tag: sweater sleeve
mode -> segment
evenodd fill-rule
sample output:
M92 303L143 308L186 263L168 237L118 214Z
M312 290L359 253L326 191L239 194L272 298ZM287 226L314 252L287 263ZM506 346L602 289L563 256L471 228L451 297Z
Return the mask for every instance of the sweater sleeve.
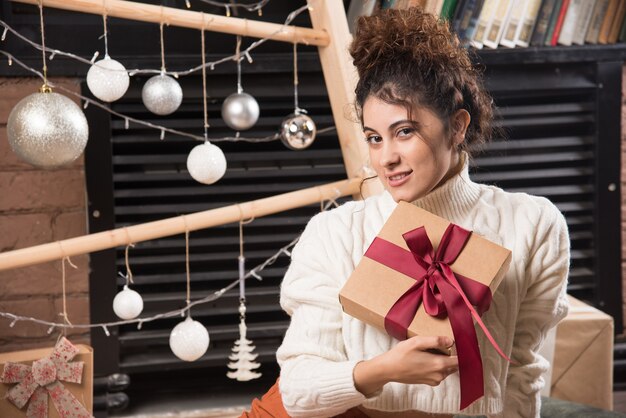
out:
M344 265L350 258L341 244L336 224L331 228L328 224L332 214L322 213L311 220L292 252L291 263L281 285L281 306L292 318L282 344L277 351L277 359L281 368L279 385L284 407L291 417L310 417L333 416L362 403L366 398L354 387L353 370L357 361L348 360L342 337L342 309L337 297L343 281L340 276L348 273ZM331 237L330 230L336 232Z
M536 231L535 243L532 248L525 272L526 282L525 293L522 297L513 340L512 358L517 364L510 365L505 392L504 417L539 418L541 402L540 392L544 384L542 375L550 366L547 360L539 355L538 351L546 336L547 332L566 316L568 309L566 289L570 258L570 242L566 222L562 214L553 205L549 204L544 209Z

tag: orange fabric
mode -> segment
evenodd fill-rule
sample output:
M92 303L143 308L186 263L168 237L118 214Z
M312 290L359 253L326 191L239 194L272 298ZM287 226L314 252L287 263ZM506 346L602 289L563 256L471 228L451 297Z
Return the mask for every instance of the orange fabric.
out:
M290 418L284 408L279 390L278 381L269 389L267 393L262 396L260 400L256 398L252 402L250 412L244 412L239 418ZM357 408L353 408L335 417L336 418L367 418L367 416Z

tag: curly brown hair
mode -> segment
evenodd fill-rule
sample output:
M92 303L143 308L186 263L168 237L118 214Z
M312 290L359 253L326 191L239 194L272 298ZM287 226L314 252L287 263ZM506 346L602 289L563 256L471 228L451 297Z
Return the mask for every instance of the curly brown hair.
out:
M468 52L461 44L457 36L451 33L448 23L424 12L420 8L415 7L404 10L390 9L382 10L371 16L363 16L358 19L355 36L349 50L359 76L356 88L356 111L362 123L362 108L365 101L370 95L389 103L405 105L409 113L414 106L425 106L437 114L449 131L449 117L460 109L466 109L471 118L461 149L469 150L474 149L490 139L493 133L492 123L494 112L493 100L484 87L481 72L473 65Z

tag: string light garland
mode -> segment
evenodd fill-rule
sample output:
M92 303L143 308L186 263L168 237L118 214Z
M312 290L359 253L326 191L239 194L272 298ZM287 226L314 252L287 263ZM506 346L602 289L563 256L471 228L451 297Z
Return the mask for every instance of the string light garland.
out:
M124 120L125 128L128 129L130 122L160 131L163 140L165 132L199 141L206 141L206 137L192 134L131 117L115 111L108 106L63 87L50 84L54 88L80 99L84 102L85 109L88 105L94 105L103 110ZM4 21L0 20L0 26L4 27L3 35L0 39L4 40L8 31L37 49L43 53L50 53L50 60L57 54L71 58L92 66L98 56L98 52L89 60L70 53L40 45L23 36ZM282 139L279 132L263 137L244 137L239 135L214 138L208 138L213 142L243 142L258 143L275 141ZM215 61L203 63L186 71L163 72L176 78L180 75L188 75L207 68L213 70L216 65L235 60L237 53ZM27 65L10 53L0 49L0 54L6 56L10 66L14 62L23 68L47 82L47 77L37 70ZM271 38L264 38L254 42L247 48L239 53L244 56L248 61L253 62L249 52ZM290 12L282 27L289 25L300 13L308 9L307 5ZM140 69L128 70L129 75L144 74L160 74L163 70L151 69L141 70ZM323 133L335 130L335 127L328 127L317 132Z
M0 19L0 26L4 27L5 38L7 31L13 34L36 49L50 54L49 60L58 55L70 58L88 65L92 65L99 52L96 52L93 58L89 60L75 54L43 46L25 37L18 32L7 23ZM309 9L306 5L290 12L281 26L281 28L271 34L270 37L259 39L250 44L246 49L240 52L251 62L250 52L271 39L272 36L281 32L300 14ZM212 70L217 66L224 63L233 61L237 56L233 54L228 56L187 69L188 70L165 71L164 74L170 75L176 78L183 76L189 75L201 70L203 66ZM141 74L162 74L162 69L127 69L129 76Z
M256 3L245 4L237 3L230 3L228 4L211 0L197 0L206 4L219 7L224 7L227 16L230 16L230 10L233 9L242 8L250 12L257 11L260 17L262 15L262 9L265 5L269 3L269 0L263 0ZM187 9L191 7L190 0L185 0Z
M136 324L138 329L142 328L143 323L151 322L162 319L178 317L184 317L192 307L212 302L218 299L230 290L239 285L241 279L237 279L226 286L200 299L191 302L181 309L165 312L149 317L90 324L68 324L64 322L59 322L47 321L31 317L19 315L8 312L0 312L0 317L11 320L10 327L12 328L19 322L29 322L38 324L48 326L48 334L51 334L55 328L64 329L86 329L101 328L106 335L110 336L109 327ZM289 243L278 250L270 257L244 275L243 280L248 280L251 276L260 281L262 280L260 273L268 266L273 264L281 255L291 256L290 249L299 241L300 235ZM323 204L323 211L327 210L332 206L338 207L337 198L332 198ZM338 198L341 192L336 192Z

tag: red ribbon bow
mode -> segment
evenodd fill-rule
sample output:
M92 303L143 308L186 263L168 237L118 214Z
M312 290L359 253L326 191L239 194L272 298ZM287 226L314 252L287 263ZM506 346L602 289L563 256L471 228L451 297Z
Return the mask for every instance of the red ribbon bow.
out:
M19 383L8 391L6 396L17 408L21 409L28 403L26 418L48 418L48 393L61 418L91 418L92 416L85 408L69 391L59 380L74 383L81 383L83 367L83 362L69 362L80 351L64 337L57 344L49 356L33 362L32 367L18 363L6 363L0 379L3 383Z
M419 307L423 302L426 313L435 317L449 317L457 348L461 389L460 410L465 408L484 395L484 383L482 369L482 361L472 317L476 320L498 353L509 362L510 360L502 351L489 332L480 317L490 306L492 295L488 286L453 272L450 266L462 251L472 233L454 224L449 224L435 253L424 227L417 228L402 235L410 251L377 237L364 255L369 258L414 279L415 283L394 303L385 318L385 328L388 334L400 340L407 339L407 329L413 320Z

